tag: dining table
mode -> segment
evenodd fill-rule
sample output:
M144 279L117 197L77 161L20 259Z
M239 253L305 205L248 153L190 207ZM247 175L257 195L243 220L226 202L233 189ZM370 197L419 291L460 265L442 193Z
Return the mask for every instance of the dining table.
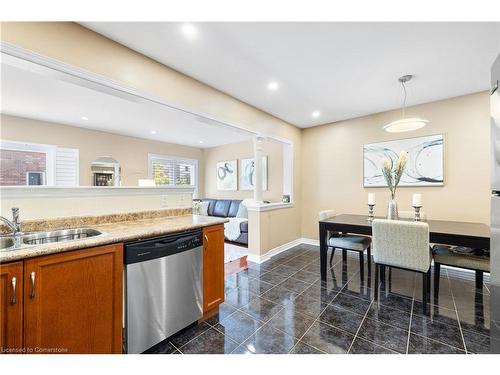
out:
M429 225L429 239L430 243L457 246L461 246L487 250L490 250L490 230L489 226L483 223L453 221L443 220L421 220ZM321 280L326 281L327 273L327 266L328 236L330 232L346 234L347 233L372 236L372 222L367 215L347 214L341 214L336 216L319 221L320 262L320 266ZM377 217L383 220L384 217Z

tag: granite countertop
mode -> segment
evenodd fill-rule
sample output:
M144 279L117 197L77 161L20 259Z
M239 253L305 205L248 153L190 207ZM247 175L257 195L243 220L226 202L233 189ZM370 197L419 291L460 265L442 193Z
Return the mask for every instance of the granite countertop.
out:
M145 219L133 221L127 221L97 225L90 226L104 233L99 236L84 239L30 246L25 248L5 251L0 251L0 263L4 263L19 260L50 254L109 244L148 238L178 232L224 223L229 219L216 217L193 215Z

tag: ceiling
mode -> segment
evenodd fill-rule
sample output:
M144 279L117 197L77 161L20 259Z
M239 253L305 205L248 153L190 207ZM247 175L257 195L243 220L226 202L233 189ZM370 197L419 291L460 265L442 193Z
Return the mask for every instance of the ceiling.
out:
M211 147L248 140L253 136L249 133L229 127L215 121L178 110L95 84L91 85L86 81L48 68L7 55L2 54L1 73L1 105L0 112L10 115L125 135L141 138L203 148Z
M408 105L420 104L489 89L489 69L500 49L500 23L289 23L200 23L186 24L170 22L84 22L82 25L245 102L299 127L308 127L399 108L402 101L402 91L396 78L411 73L416 76L408 85ZM279 86L275 91L268 90L267 85L274 80ZM317 118L311 117L314 111L321 112Z

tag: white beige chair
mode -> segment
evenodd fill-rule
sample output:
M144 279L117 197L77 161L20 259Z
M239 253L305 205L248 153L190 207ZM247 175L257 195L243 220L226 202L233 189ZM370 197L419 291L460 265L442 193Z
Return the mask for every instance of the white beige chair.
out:
M371 268L371 252L370 247L372 238L365 236L337 233L328 233L327 246L333 249L332 250L329 263L332 266L335 250L338 249L342 250L343 262L346 263L347 259L347 251L356 251L359 253L360 271L360 278L363 283L364 279L364 251L367 250L367 260L369 273ZM319 211L319 220L325 220L336 216L335 210Z
M430 299L430 268L432 257L429 244L429 228L427 223L423 222L396 220L375 219L372 224L375 271L375 300L378 300L379 272L385 274L383 271L386 266L409 270L418 272L422 274L423 282L423 293L422 300L424 315L427 311L427 304Z

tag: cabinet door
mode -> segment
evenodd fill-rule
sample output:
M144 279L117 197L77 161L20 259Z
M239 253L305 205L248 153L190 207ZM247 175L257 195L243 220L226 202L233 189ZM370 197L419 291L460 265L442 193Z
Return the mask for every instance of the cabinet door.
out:
M203 309L205 313L218 307L224 300L224 225L217 225L203 228L203 243L204 247L203 260Z
M24 294L25 318L24 322L25 344L28 352L61 353L122 353L123 259L123 244L117 244L45 256L24 261Z
M16 352L15 349L21 349L23 345L23 277L23 262L16 262L7 264L0 264L0 353L12 352Z

